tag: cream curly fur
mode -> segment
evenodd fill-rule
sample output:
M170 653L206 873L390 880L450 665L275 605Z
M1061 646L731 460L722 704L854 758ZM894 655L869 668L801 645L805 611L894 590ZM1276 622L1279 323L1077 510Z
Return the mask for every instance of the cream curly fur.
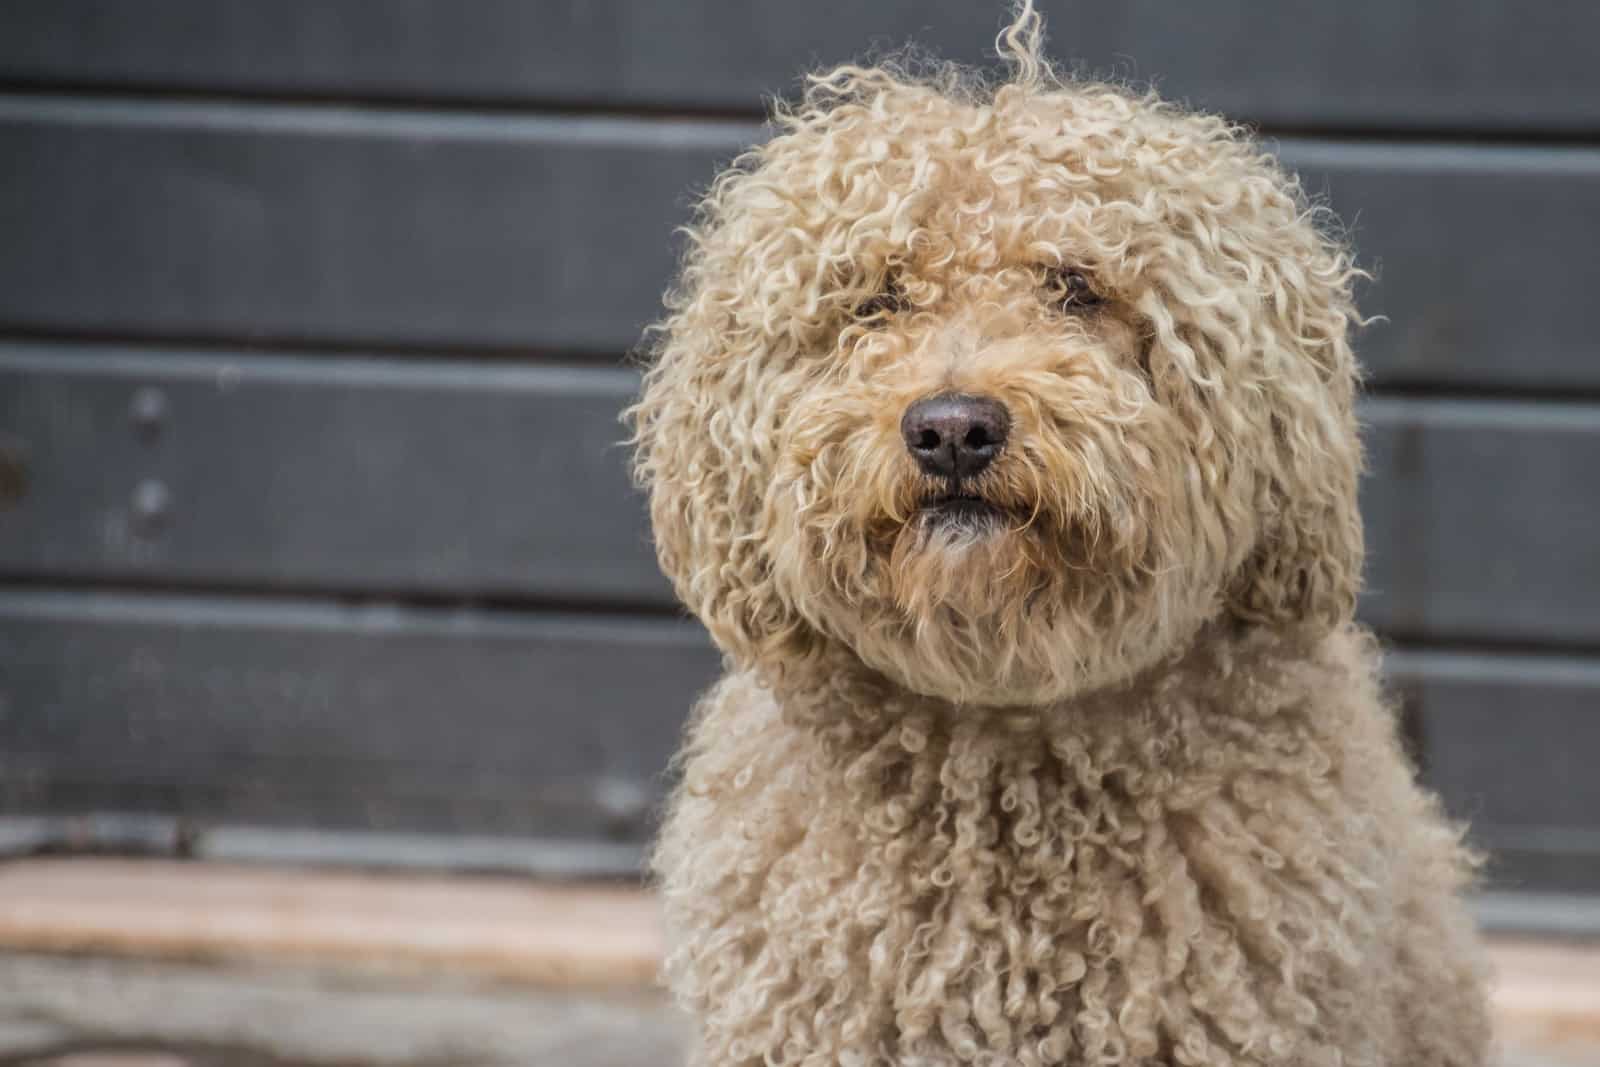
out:
M1001 38L1012 76L994 87L954 68L844 67L812 79L802 105L776 113L777 135L720 175L703 202L632 421L662 566L729 658L729 673L697 709L655 861L671 929L668 978L699 1024L697 1062L708 1065L1186 1064L1479 1065L1488 1031L1478 953L1459 895L1472 867L1456 833L1414 783L1376 679L1377 648L1351 620L1361 567L1351 261L1290 178L1237 127L1110 86L1062 80L1041 58L1040 22L1028 3ZM994 523L944 522L924 506L937 487L902 444L899 419L915 399L950 391L999 399L1012 420L1004 451L969 485L1005 517ZM1066 302L1062 268L1090 278L1103 303Z

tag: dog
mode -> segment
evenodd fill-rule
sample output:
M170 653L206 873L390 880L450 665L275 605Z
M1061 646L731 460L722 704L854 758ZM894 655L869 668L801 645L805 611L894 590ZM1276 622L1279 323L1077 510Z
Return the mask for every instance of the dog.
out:
M993 84L954 66L848 65L810 79L802 102L775 110L776 135L722 172L701 202L629 422L662 568L726 656L727 672L694 711L653 863L670 931L665 976L698 1025L694 1061L707 1067L912 1067L1112 1064L1469 1067L1485 1063L1489 1039L1482 954L1461 897L1477 862L1403 756L1373 637L1352 621L1362 565L1352 259L1325 212L1239 126L1115 86L1063 78L1044 58L1041 21L1029 0L998 39L1008 72Z

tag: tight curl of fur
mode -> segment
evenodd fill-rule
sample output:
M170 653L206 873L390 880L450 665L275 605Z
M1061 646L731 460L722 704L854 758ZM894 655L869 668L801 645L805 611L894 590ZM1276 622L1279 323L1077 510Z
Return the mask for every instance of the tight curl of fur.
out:
M729 658L728 673L697 708L655 861L671 933L667 977L698 1023L697 1062L713 1067L1125 1064L1477 1067L1488 1043L1481 960L1460 896L1474 861L1411 774L1378 681L1376 644L1351 621L1362 568L1351 258L1291 177L1239 127L1112 86L1062 79L1042 57L1041 24L1028 3L1000 39L1011 75L994 85L955 67L847 66L813 77L801 104L775 113L776 136L736 161L704 196L631 421L662 568ZM1007 413L1005 447L954 486L982 515L944 511L952 480L919 464L902 438L902 417L916 400L945 394L986 397Z

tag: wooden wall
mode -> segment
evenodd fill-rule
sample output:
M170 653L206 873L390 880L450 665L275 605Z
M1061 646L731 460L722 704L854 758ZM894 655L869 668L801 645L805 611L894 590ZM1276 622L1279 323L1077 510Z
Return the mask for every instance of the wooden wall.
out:
M637 383L620 359L652 316L675 255L671 231L719 164L761 137L762 95L793 95L800 70L914 38L950 57L981 60L1000 20L998 5L904 0L684 0L678 3L361 0L12 0L0 16L0 843L86 842L154 826L162 843L201 851L218 841L301 841L311 829L364 854L443 858L462 840L516 838L503 855L584 868L631 863L686 707L716 662L656 571L639 502L628 486L616 414ZM1363 306L1388 318L1361 337L1373 471L1364 492L1372 555L1364 616L1389 639L1427 777L1495 852L1497 884L1524 890L1600 890L1600 353L1593 338L1600 224L1600 8L1549 2L1045 2L1056 54L1253 122L1351 225L1364 262L1378 271Z

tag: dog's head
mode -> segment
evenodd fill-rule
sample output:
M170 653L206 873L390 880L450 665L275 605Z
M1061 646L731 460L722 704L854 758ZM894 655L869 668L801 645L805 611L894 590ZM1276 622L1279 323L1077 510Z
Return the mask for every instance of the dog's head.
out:
M987 89L958 71L916 78L889 67L845 67L813 80L801 107L777 115L778 135L721 174L704 200L633 419L662 567L723 648L747 665L792 664L823 645L842 645L907 688L961 703L1040 704L1122 680L1183 647L1207 621L1229 615L1248 624L1328 628L1352 613L1362 557L1355 488L1361 458L1351 406L1356 371L1348 343L1351 267L1342 247L1321 233L1296 183L1236 127L1109 86L1060 81L1041 60L1037 18L1027 9L1004 35L1012 78Z

